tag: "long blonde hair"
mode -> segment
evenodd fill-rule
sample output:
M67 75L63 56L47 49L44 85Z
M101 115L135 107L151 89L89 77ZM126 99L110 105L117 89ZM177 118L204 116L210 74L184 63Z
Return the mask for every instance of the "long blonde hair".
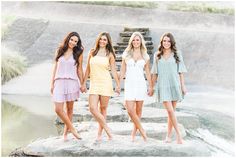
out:
M139 32L134 32L130 38L128 44L128 45L124 52L126 52L126 53L125 57L124 57L126 61L131 58L133 57L134 48L133 47L132 43L133 39L137 36L141 39L141 43L140 48L141 54L145 61L149 60L149 55L147 53L147 49L145 45L145 41L141 33Z

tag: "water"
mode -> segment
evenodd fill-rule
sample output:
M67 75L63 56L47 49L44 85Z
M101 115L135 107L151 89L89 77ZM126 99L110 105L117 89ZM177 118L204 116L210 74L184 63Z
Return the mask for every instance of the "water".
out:
M209 130L200 128L196 130L190 130L188 131L192 136L196 137L206 143L212 151L212 156L223 156L225 157L234 156L235 152L235 145L234 143L221 138L221 137L218 136L211 133Z
M212 156L221 157L231 157L235 156L235 139L234 94L232 91L225 91L217 89L205 88L191 86L190 88L188 85L189 94L186 96L184 101L178 105L178 110L196 115L199 117L200 124L200 128L192 130L186 129L189 137L192 139L197 139L208 146L208 147L212 152ZM2 95L2 156L8 156L10 152L16 148L25 146L30 143L30 142L40 138L46 138L59 135L61 130L55 126L54 121L56 117L53 105L49 96L15 95ZM75 103L75 109L77 104Z
M10 152L19 147L22 147L27 145L31 142L39 138L47 138L50 136L54 136L58 135L58 130L54 124L55 116L49 111L53 111L53 107L49 107L45 110L47 108L42 108L43 106L35 108L40 102L31 105L31 107L27 108L20 104L22 99L24 100L27 96L19 97L13 95L11 96L2 96L2 104L1 108L2 114L2 131L1 129L2 137L1 148L2 152L2 156L8 156ZM8 102L3 99L6 98L13 98L12 101L14 102L18 101L18 104L13 104ZM32 100L28 95L28 101ZM39 100L43 98L38 97ZM33 100L34 101L35 97Z

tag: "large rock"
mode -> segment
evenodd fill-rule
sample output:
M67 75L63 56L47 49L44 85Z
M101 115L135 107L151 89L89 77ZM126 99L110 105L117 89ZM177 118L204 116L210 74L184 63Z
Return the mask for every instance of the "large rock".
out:
M142 123L142 125L147 134L148 137L150 138L154 138L160 140L164 140L167 132L167 124L165 123ZM113 134L122 135L130 135L133 129L133 123L131 122L110 122L109 121L108 126L112 131ZM92 121L90 122L74 123L74 125L78 131L79 132L93 131L97 131L98 127L98 123ZM180 124L178 125L181 133L181 136L184 137L186 136L186 132L182 124ZM173 132L172 137L174 139L176 138L176 134L173 128ZM137 132L137 135L140 136L140 134L141 133ZM104 131L103 133L105 133Z
M110 105L108 106L107 113L107 119L106 117L107 122L126 122L130 121L129 115L128 114L126 110L119 101L117 104L115 101L111 101ZM150 107L145 107L144 105L142 113L141 121L144 122L162 123L167 122L167 113L165 109L161 109ZM176 111L175 113L177 118L178 122L184 125L185 128L191 128L191 129L200 127L198 117L195 115L185 113ZM77 107L74 109L73 120L75 122L80 121L78 122L86 121L90 121L95 119L93 117L89 110L89 107L85 105L86 106L81 106ZM62 123L62 122L58 117L56 120L57 123Z
M110 103L107 110L107 116L106 120L109 122L114 121L127 122L128 120L128 115L127 115L125 110L122 109L119 104L114 104ZM90 113L88 105L80 105L74 109L73 117L73 121L75 122L79 121L80 122L85 121L89 121L94 120L94 119L91 113ZM62 122L57 116L56 122L58 123L62 123Z
M144 107L143 110L141 120L144 122L156 122L160 123L167 122L167 111L165 109L161 109L149 107ZM176 111L175 113L178 121L180 123L186 128L196 128L200 127L200 125L198 117L194 115L181 112Z
M84 140L79 140L73 139L71 135L66 143L63 141L62 137L54 137L35 141L24 148L23 147L23 151L25 155L43 156L176 156L209 156L211 155L210 151L205 144L201 144L200 142L194 140L190 141L191 140L185 140L184 144L178 145L175 143L166 144L161 141L154 139L149 138L147 142L145 142L140 138L134 142L130 141L130 136L126 136L114 135L113 141L104 140L100 143L95 141L95 137L96 133L95 132L91 133L88 132L84 133L80 133Z

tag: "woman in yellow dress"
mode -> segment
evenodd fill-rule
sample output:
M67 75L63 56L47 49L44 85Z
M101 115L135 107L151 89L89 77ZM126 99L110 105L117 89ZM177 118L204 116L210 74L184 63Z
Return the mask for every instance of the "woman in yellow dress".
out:
M89 100L89 109L92 114L99 124L97 139L100 142L102 138L102 134L103 128L108 135L109 141L113 138L110 130L107 125L106 120L106 116L108 104L110 97L114 95L112 83L112 79L109 71L111 68L111 71L116 83L115 91L119 94L120 92L120 86L118 77L115 64L115 55L114 50L112 46L112 42L109 33L103 32L99 34L97 40L96 38L95 48L92 49L89 54L88 59L87 65L85 73L84 80L82 87L85 88L87 79L90 74Z

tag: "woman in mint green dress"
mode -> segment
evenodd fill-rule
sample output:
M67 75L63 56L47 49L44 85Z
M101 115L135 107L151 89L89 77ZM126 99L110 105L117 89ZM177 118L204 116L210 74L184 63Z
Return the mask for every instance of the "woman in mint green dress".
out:
M153 84L156 88L155 90L157 95L158 101L164 105L167 111L168 115L168 128L167 135L165 140L166 144L171 142L171 135L172 127L174 126L177 136L177 143L182 145L182 138L179 131L177 119L174 112L177 104L177 102L181 101L186 93L186 88L184 83L184 79L183 72L187 72L181 53L177 51L174 38L171 33L166 33L162 35L157 53L154 54L153 62L153 66L151 71ZM155 83L157 84L156 87Z

